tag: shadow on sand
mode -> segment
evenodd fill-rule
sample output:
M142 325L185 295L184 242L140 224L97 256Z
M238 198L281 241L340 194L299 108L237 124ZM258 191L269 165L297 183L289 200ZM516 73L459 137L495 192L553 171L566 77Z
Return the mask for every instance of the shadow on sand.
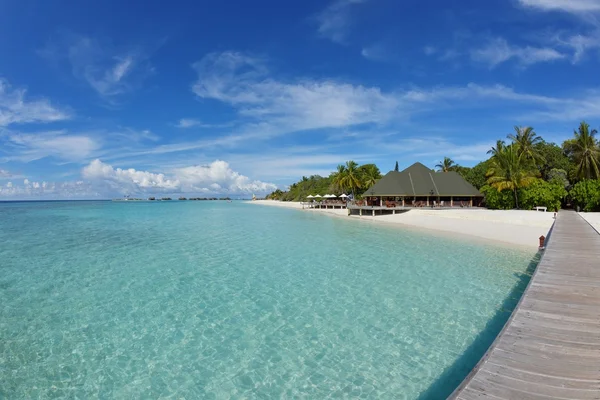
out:
M434 400L445 399L452 394L455 390L473 369L488 350L511 316L511 311L515 309L528 285L535 270L540 261L542 253L538 252L532 259L524 273L515 274L519 279L503 302L502 305L496 313L488 322L482 332L477 336L473 342L457 360L441 374L439 378L424 392L417 398L420 400Z

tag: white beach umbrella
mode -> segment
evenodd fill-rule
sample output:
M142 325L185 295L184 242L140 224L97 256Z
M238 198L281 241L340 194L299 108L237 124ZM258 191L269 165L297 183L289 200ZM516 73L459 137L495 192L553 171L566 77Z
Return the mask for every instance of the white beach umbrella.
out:
M343 198L347 198L348 196L345 194L340 195L339 197Z
M315 198L321 198L322 196L318 194L313 197Z
M309 195L306 197L311 199L315 197L316 196L310 195Z
M336 198L339 197L333 194L331 194L330 197L332 198Z

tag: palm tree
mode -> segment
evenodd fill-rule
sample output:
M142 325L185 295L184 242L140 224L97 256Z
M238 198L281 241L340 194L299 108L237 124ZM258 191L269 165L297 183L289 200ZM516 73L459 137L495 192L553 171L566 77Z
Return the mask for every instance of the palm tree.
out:
M332 175L332 182L336 189L342 191L346 190L345 189L344 184L345 184L346 176L346 169L345 165L339 165L337 166L337 170Z
M397 162L396 160L394 171L398 172L399 170L398 160Z
M435 167L439 169L439 171L444 172L448 172L454 170L457 166L455 162L450 158L448 157L444 157L444 160L439 162Z
M518 189L526 187L535 181L537 178L522 154L519 153L518 146L506 146L504 147L496 148L494 156L490 160L490 166L486 175L488 184L500 191L507 189L513 191L515 200L516 207L519 208L518 197Z
M532 161L535 163L544 162L544 159L536 148L537 145L543 141L541 137L537 135L532 127L524 127L514 126L515 134L510 134L506 137L510 139L518 146L518 151L519 155L523 156L527 159Z
M347 161L345 167L345 172L343 180L343 187L348 188L352 193L354 198L355 189L361 188L361 179L360 173L358 169L358 164L354 161Z
M574 138L566 141L562 146L575 163L577 167L576 171L579 178L588 179L600 179L600 145L595 137L597 133L596 129L590 130L588 125L584 120L580 125L577 131L574 132Z
M502 140L497 140L496 147L492 147L491 149L487 151L487 154L491 154L493 159L499 152L503 151L503 150L506 146L505 142Z
M361 173L362 187L368 188L374 185L381 178L381 174L379 168L374 164L367 164L360 167Z

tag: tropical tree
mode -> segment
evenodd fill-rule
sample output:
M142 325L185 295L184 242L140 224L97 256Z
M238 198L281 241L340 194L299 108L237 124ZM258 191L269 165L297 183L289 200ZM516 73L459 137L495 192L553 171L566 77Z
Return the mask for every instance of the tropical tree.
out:
M381 178L381 174L379 168L374 164L366 164L359 167L361 179L361 186L366 189L374 185Z
M345 189L346 169L345 165L339 164L337 168L336 172L332 173L331 175L332 181L332 185L337 189L335 190L344 191Z
M554 143L549 143L543 140L534 146L542 158L543 156L544 161L538 165L538 170L540 171L542 179L550 182L550 177L549 175L551 171L557 169L567 171L567 177L573 168L573 166L562 147L561 147Z
M495 148L495 153L491 159L487 176L487 181L490 186L497 189L498 191L509 190L513 192L516 207L519 208L518 193L518 189L526 187L538 179L523 156L518 152L518 147L512 146L504 147L500 146Z
M394 171L398 172L399 170L398 160L397 162L396 160Z
M486 175L489 168L487 160L479 163L472 168L464 167L459 167L456 171L468 182L472 184L475 188L480 189L487 184L487 180Z
M435 166L439 171L444 172L448 172L454 170L457 166L455 162L450 158L448 157L444 157L443 161L441 161Z
M578 131L574 131L574 138L566 141L562 144L564 149L576 166L576 174L579 179L600 179L600 149L598 141L595 137L597 133L596 129L590 130L589 125L584 121L580 123Z
M491 154L492 158L497 154L504 150L504 149L506 146L505 142L502 140L497 140L496 146L487 151L487 154Z
M361 183L361 178L360 173L357 162L351 160L346 162L344 176L342 180L342 187L347 189L351 191L354 197L354 192L362 187Z
M532 161L536 164L541 164L544 160L538 150L537 145L543 142L543 139L537 135L532 127L524 127L514 126L515 134L509 134L507 138L511 139L517 147L519 156Z

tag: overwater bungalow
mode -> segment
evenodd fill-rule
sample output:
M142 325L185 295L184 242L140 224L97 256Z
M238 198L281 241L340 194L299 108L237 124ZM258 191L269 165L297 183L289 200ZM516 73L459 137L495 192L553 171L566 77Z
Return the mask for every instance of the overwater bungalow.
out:
M363 194L363 200L358 200L349 205L349 209L359 210L362 215L362 210L367 209L375 215L375 211L396 210L404 210L415 207L454 208L459 207L479 207L483 201L483 195L472 185L456 172L435 172L420 163L416 163L402 171L390 171L374 185Z

